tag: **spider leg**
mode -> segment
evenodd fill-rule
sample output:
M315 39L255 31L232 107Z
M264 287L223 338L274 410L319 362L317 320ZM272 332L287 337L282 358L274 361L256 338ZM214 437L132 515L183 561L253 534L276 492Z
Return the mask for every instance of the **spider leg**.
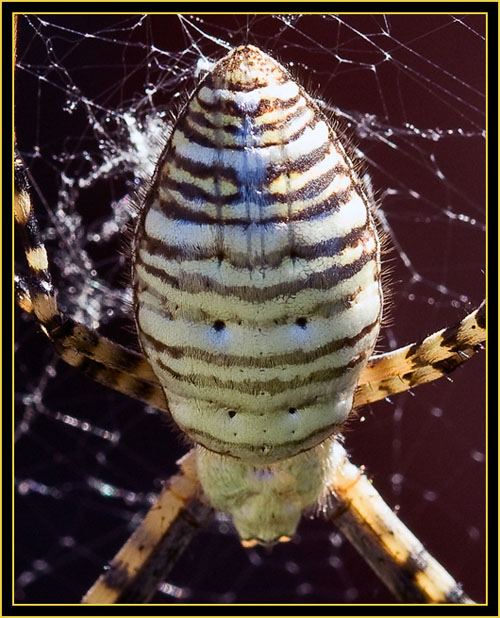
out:
M133 362L127 361L127 357L133 360L140 355L136 353L97 335L82 325L76 323L68 318L68 322L76 327L71 337L57 339L52 331L49 337L55 350L63 361L87 374L91 379L105 386L168 413L168 408L163 390L154 375L146 377L142 375L137 376L130 373ZM15 281L16 297L19 305L27 314L33 314L34 310L28 286L25 280L16 276ZM97 337L99 346L107 345L114 355L111 362L108 357L110 353L100 363L100 356L93 352L94 348L88 349L89 336ZM80 339L76 338L75 331L80 327L85 336Z
M466 361L479 350L486 337L486 303L484 300L479 308L451 327L440 330L430 335L421 341L384 354L371 357L359 380L354 403L355 407L386 398L391 395L408 390L414 387L440 378L450 373Z
M168 413L169 411L163 390L159 384L139 378L119 370L104 365L80 353L77 349L69 348L65 348L57 349L56 345L56 350L62 359L73 367L77 368L95 381L105 386L135 399L153 407L161 411Z
M15 219L21 231L30 275L27 279L16 277L15 282L17 302L26 313L34 314L40 323L43 331L47 336L60 356L71 365L77 366L98 381L127 394L135 393L140 394L139 399L152 403L147 396L148 384L153 385L152 392L159 389L158 381L145 357L138 353L111 341L60 312L48 267L47 253L40 235L30 196L28 180L20 158L16 156L15 169ZM152 399L166 407L163 394L159 400L157 396Z
M14 182L15 186L14 203L14 212L15 220L21 231L26 259L30 272L30 280L21 287L21 297L31 305L31 311L36 315L47 335L52 328L60 324L62 317L58 309L54 289L48 268L48 260L46 251L40 235L29 192L29 182L21 159L16 153L15 162L15 171Z
M179 473L169 479L153 505L141 523L110 563L108 569L99 578L83 598L82 603L147 603L154 594L160 581L164 580L173 567L176 561L200 527L206 524L213 514L213 509L198 500L199 485L195 469L195 453L193 449L181 459Z
M50 337L59 353L64 357L64 350L72 350L85 357L117 372L124 374L124 381L127 379L125 375L130 376L131 380L139 381L156 385L158 381L145 357L139 353L114 342L89 329L82 324L66 317L63 324L50 332Z
M415 603L473 603L460 586L438 561L429 554L420 542L385 502L365 474L349 461L347 454L342 445L337 440L333 447L338 451L334 458L339 461L330 480L329 490L333 493L330 500L333 511L327 518L333 522L360 553L371 568L400 601Z

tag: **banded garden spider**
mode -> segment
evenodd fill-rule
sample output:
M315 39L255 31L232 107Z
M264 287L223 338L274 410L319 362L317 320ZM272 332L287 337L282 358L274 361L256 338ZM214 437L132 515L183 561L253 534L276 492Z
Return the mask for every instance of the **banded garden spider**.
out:
M48 270L47 254L40 238L28 191L28 185L18 159L18 181L14 215L25 236L26 256L33 278L28 285L23 279L18 280L18 303L24 311L34 314L62 359L80 369L99 382L160 409L168 410L156 378L140 355L99 336L82 325L60 315ZM404 600L425 602L470 603L471 601L440 565L431 557L384 503L361 472L349 463L343 449L339 443L340 456L345 462L332 482L331 490L338 496L337 510L348 510L347 516L334 511L332 518L363 553L368 561L394 593ZM166 570L172 553L176 558L196 529L206 521L209 514L207 507L199 505L196 474L192 457L188 456L182 464L182 473L168 483L159 500L141 526L111 564L111 568L96 584L83 601L91 603L125 602L150 597L159 576L158 563ZM456 325L433 334L416 344L373 358L359 382L355 405L363 405L446 375L470 358L484 340L485 324L485 303ZM396 544L390 539L400 536ZM150 569L157 572L155 577L151 575ZM160 550L161 557L154 556Z

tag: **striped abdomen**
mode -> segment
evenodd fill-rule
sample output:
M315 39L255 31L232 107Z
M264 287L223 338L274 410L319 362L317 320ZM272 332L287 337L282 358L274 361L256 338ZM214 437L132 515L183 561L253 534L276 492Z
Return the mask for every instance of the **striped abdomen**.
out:
M351 410L354 388L378 336L381 313L379 244L365 193L335 132L305 92L278 63L252 45L235 49L216 65L194 93L178 121L158 165L154 183L145 204L136 236L134 270L135 312L141 344L164 388L174 421L198 443L213 451L257 464L287 458L313 447L340 428Z

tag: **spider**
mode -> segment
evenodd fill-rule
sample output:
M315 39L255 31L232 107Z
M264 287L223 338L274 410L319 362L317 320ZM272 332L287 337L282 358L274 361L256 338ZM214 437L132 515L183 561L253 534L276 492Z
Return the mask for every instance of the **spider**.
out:
M33 273L33 279L27 283L19 282L19 303L26 311L33 312L62 358L72 365L80 367L98 381L154 405L160 409L166 409L163 395L149 366L140 356L104 340L84 327L60 315L51 286L45 250L36 235L36 225L26 184L20 171L19 190L16 205L16 220L25 232L28 263ZM481 340L484 326L484 310L480 309L469 316L458 325L391 354L373 357L358 383L356 404L366 403L406 389L436 378L451 371L469 357ZM332 480L332 490L352 510L356 500L350 486L363 487L363 475L352 471L346 460L336 473L340 477ZM408 579L416 581L430 569L431 560L414 549L406 557L404 568L412 573ZM118 580L129 580L130 573L127 564L115 563L104 583L110 588L116 588ZM464 602L468 599L459 592L457 586L448 582L448 588L439 599L451 602ZM188 508L188 503L193 495L194 476L188 460L184 464L185 478L191 482L191 487L181 501L183 508ZM166 496L175 496L183 491L174 481ZM342 470L351 482L345 482L347 494L343 497ZM339 460L345 460L345 455L339 451ZM366 486L363 495L370 494ZM342 449L338 443L335 448ZM129 375L122 380L123 374Z
M338 458L341 463L330 486L334 496L331 519L346 535L397 597L408 602L441 602L468 603L472 602L448 573L432 558L376 492L363 472L350 463L342 446L337 443ZM16 199L16 222L24 228L27 258L34 277L28 286L21 278L17 280L17 302L25 312L34 314L63 360L80 369L99 382L160 409L168 409L160 386L139 355L99 336L82 325L60 315L47 268L47 255L39 236L26 181L18 160L18 191ZM111 563L109 569L89 591L83 601L87 603L145 602L151 597L160 578L165 577L196 531L209 521L211 508L200 502L192 450L180 463L180 473L171 478L141 525ZM485 303L454 326L434 333L420 342L371 359L356 395L356 405L370 402L441 377L465 362L479 349L485 334Z

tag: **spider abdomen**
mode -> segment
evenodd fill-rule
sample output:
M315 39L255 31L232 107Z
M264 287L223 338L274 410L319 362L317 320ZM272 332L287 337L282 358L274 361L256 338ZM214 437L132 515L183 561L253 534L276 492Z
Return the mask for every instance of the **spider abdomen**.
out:
M136 240L135 267L136 311L142 345L163 385L175 421L194 440L212 450L252 461L273 461L315 446L342 424L352 407L352 396L358 376L373 347L378 332L380 316L379 246L363 190L339 141L308 96L278 63L249 45L226 56L199 86L177 123L160 164Z
M374 346L379 330L381 311L379 245L366 194L339 139L312 100L281 65L255 47L244 46L228 54L200 84L178 120L158 164L154 182L142 212L135 240L134 271L135 309L139 335L144 350L165 391L171 413L178 426L196 442L211 451L255 465L271 464L315 448L341 427L350 412L357 380Z

